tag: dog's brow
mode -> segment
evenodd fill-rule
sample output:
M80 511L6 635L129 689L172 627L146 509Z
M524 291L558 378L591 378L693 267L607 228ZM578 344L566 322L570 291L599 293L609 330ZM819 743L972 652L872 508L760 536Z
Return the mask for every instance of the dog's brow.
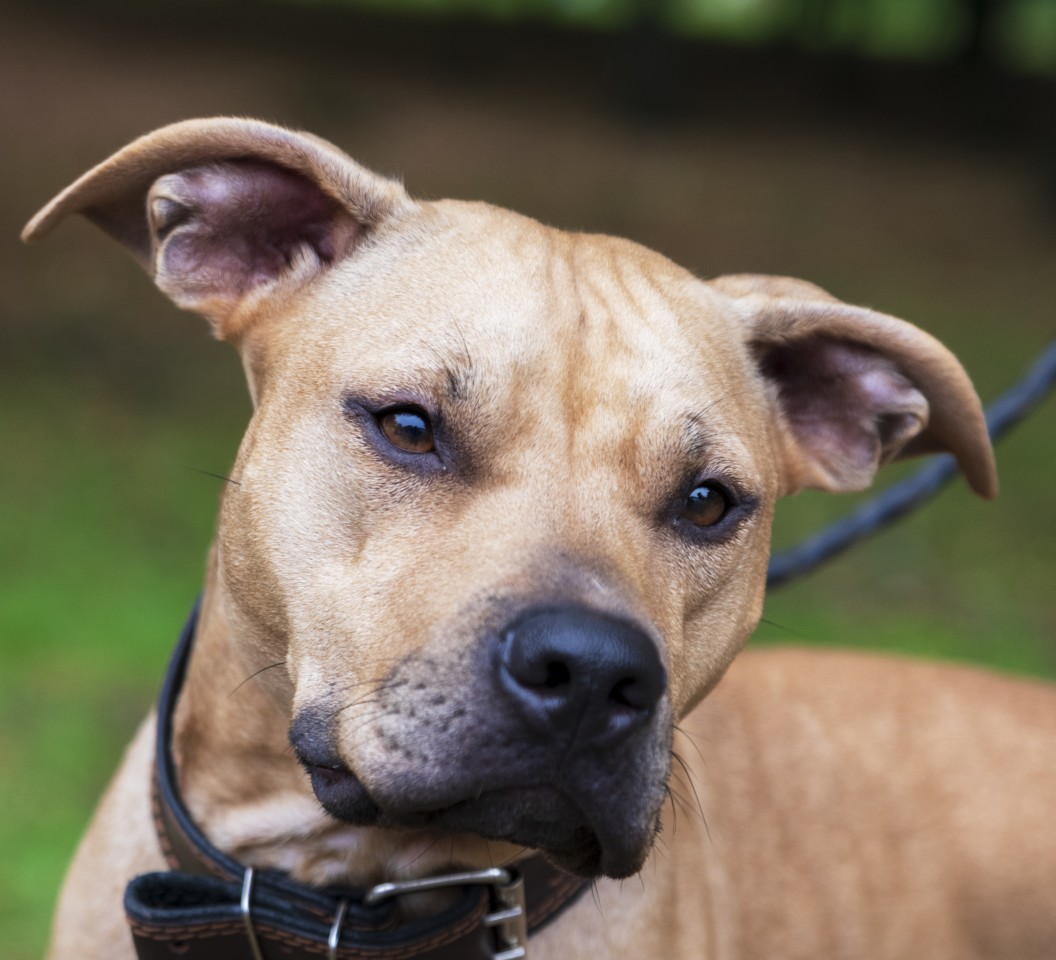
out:
M680 445L684 453L690 458L695 460L704 457L717 446L717 439L715 431L706 424L702 413L692 412L684 417L683 421L684 427L680 434Z
M472 376L472 367L468 366L456 368L450 365L444 365L444 372L446 379L448 398L454 402L464 401L469 395L469 387Z

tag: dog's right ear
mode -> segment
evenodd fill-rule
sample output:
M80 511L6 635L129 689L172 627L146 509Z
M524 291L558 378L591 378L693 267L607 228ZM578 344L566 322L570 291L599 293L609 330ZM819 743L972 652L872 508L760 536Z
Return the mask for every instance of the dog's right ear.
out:
M416 206L398 183L367 171L334 146L318 138L257 121L229 118L177 122L140 138L81 177L42 209L25 228L22 238L28 242L43 236L68 215L80 212L128 248L177 306L204 314L222 339L237 340L261 293L283 283L300 283L348 255L374 226Z

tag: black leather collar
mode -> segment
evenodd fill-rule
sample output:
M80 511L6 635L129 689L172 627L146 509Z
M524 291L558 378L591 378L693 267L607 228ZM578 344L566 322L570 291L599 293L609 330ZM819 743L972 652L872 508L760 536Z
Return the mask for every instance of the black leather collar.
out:
M126 888L125 909L140 960L178 957L194 960L262 960L330 957L369 960L512 960L526 955L525 935L539 930L584 892L587 882L553 867L536 854L509 868L428 879L426 884L460 889L456 902L440 914L412 922L399 922L392 894L400 894L400 885L386 885L368 890L352 888L312 888L276 871L253 871L213 846L194 822L181 799L171 749L173 716L191 652L199 608L197 603L187 622L168 669L159 700L152 794L154 820L160 844L172 871L136 876Z

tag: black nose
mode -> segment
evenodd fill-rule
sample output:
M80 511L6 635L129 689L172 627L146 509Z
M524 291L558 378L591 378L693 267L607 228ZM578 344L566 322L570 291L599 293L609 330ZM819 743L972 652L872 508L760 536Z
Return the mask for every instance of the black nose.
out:
M581 743L614 742L647 723L666 688L666 674L653 641L639 628L631 623L582 608L572 607L534 611L522 616L506 629L502 638L498 671L503 690L513 699L525 720L539 733L572 737Z

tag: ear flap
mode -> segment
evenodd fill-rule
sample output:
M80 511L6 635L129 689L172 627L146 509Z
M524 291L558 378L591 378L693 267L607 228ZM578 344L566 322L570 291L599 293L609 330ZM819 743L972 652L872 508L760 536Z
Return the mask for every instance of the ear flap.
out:
M334 146L320 139L256 121L228 118L181 122L143 136L80 178L37 214L22 233L27 242L43 236L68 214L81 213L127 247L152 275L160 288L180 306L207 315L222 338L233 339L240 334L247 297L265 286L296 277L303 278L348 255L365 233L387 218L415 207L400 185L363 169Z
M832 491L857 491L870 485L878 467L896 458L941 451L952 452L976 494L995 497L998 486L995 465L980 401L957 359L934 338L906 322L868 309L846 305L811 284L789 278L737 275L713 279L711 286L732 299L745 322L747 339L761 372L771 385L781 437L787 493L807 486Z

